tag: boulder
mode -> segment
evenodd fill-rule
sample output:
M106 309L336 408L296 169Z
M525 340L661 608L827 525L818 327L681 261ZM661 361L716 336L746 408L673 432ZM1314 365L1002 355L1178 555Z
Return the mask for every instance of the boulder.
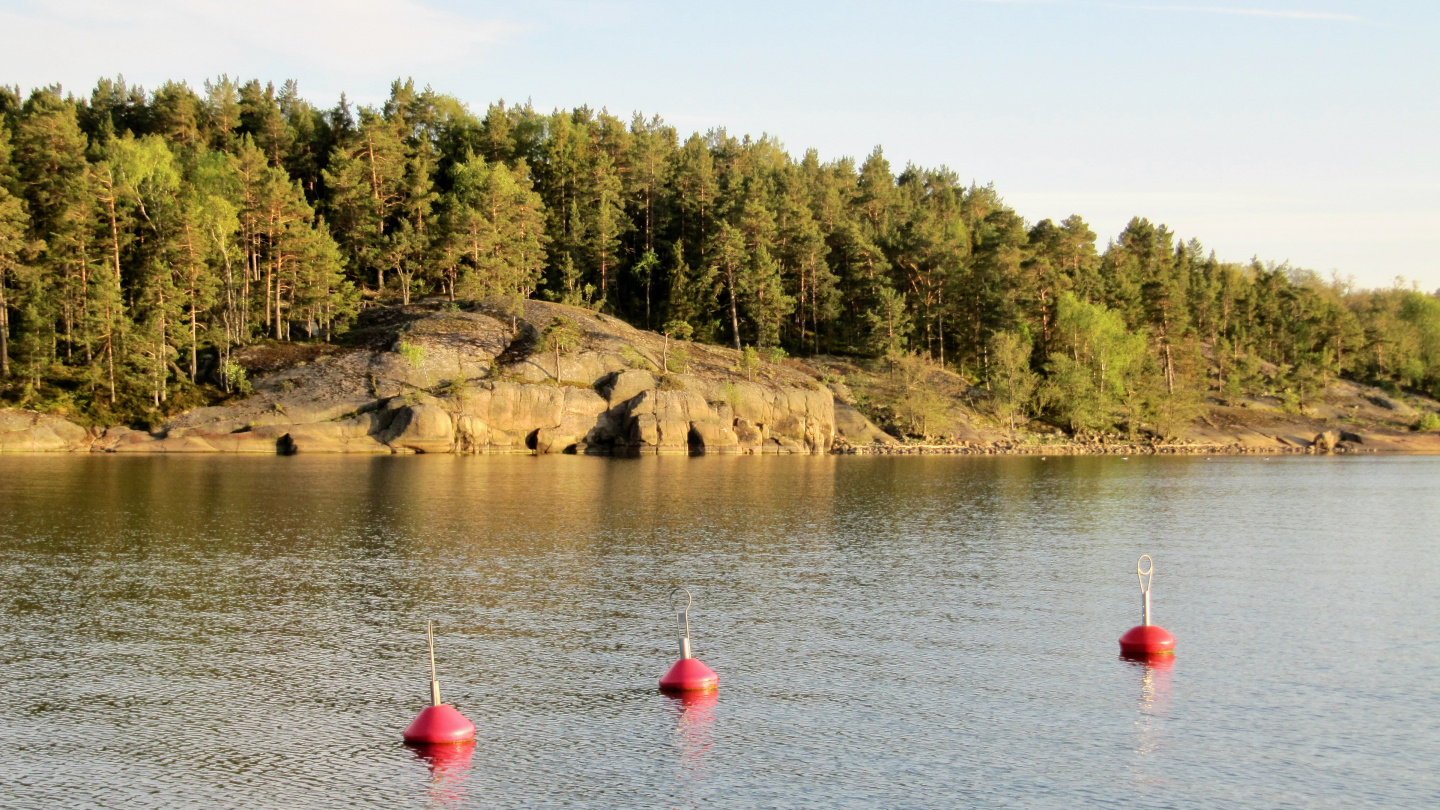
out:
M737 438L737 444L742 451L749 452L758 452L764 439L764 434L761 426L756 424L745 418L736 418L734 422L734 432Z
M454 424L449 413L436 405L422 403L400 407L389 426L381 435L381 440L392 448L422 453L445 453L453 451L455 442Z
M642 452L648 450L653 451L660 444L659 421L653 413L646 413L636 416L632 421L629 439L631 445Z
M627 402L644 392L654 390L656 386L656 378L647 371L636 369L628 369L617 374L610 385L607 397L608 402L611 407Z
M559 426L541 428L536 431L535 452L540 454L566 452L573 452L577 450L577 445L586 439L594 424L594 417L583 414L566 413Z
M456 451L463 453L480 453L490 444L490 428L481 418L467 414L461 414L455 418Z
M84 428L60 417L19 410L0 410L0 452L41 452L74 451L88 449L93 435Z
M684 419L663 419L658 421L659 439L657 451L667 453L683 453L689 451L689 443L691 421Z
M693 449L702 450L708 453L733 453L739 451L739 441L732 427L719 419L703 419L694 421L690 425L692 431L699 440L700 446Z

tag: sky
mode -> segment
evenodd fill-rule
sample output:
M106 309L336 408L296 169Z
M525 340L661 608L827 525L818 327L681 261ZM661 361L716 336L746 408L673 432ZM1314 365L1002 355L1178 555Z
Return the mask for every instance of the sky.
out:
M775 135L796 157L813 146L823 158L863 157L879 144L892 164L946 165L968 180L993 185L1030 222L1079 213L1106 242L1134 215L1165 223L1183 239L1197 238L1223 260L1288 262L1367 287L1390 286L1400 276L1426 290L1440 289L1440 17L1436 0L949 0L945 2L677 2L557 0L503 3L448 0L49 0L0 0L0 82L28 89L54 83L86 96L98 77L119 75L149 88L171 78L197 87L220 74L279 82L293 77L311 102L331 107L342 91L359 103L380 103L397 76L457 97L480 114L493 100L530 101L542 111L585 104L621 115L658 113L683 134L723 126L732 134Z

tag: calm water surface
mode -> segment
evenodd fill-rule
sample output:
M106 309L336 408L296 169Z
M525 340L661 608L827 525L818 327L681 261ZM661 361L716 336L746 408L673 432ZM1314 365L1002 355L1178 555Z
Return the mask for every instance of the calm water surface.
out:
M410 457L334 458L0 456L0 806L7 807L1168 807L1434 807L1440 797L1440 459L1151 459ZM480 729L473 751L441 758L402 746L398 734L428 699L423 622L436 620L441 686ZM696 653L721 674L719 696L687 705L653 688L675 657L669 589L689 583ZM1172 669L1119 661L1115 639L1139 619L1135 557L1156 557L1155 619L1180 639Z

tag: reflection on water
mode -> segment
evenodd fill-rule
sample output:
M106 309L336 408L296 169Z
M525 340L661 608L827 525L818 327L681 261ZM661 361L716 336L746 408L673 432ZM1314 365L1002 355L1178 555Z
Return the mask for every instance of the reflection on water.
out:
M676 716L675 744L679 753L680 774L683 779L691 780L700 778L709 762L711 745L711 727L715 719L715 711L719 698L718 691L688 691L677 695L666 695Z
M286 458L0 456L0 807L630 807L1273 806L1440 805L1435 626L1440 626L1440 459L1316 459L690 458L480 457ZM1134 559L1150 552L1167 572L1154 611L1182 643L1175 668L1116 660L1116 638L1135 621ZM404 748L398 734L425 704L429 669L420 628L433 619L445 697L477 724L476 742L457 751ZM671 589L683 582L695 593L695 653L722 676L722 691L680 700L657 693L656 680L675 659Z
M469 779L475 747L474 741L457 743L433 744L410 744L406 746L414 752L415 757L429 766L430 780L428 796L430 807L462 807L467 805Z
M1137 702L1135 757L1132 766L1143 783L1158 785L1163 782L1154 778L1154 771L1146 766L1164 749L1169 713L1173 669L1175 665L1175 655L1122 656L1121 660L1128 665L1132 673L1139 675L1139 698Z

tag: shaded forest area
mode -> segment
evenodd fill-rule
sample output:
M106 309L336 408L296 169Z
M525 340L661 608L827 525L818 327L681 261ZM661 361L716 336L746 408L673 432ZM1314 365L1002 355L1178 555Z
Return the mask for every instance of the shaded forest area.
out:
M1141 217L1103 244L1080 216L1028 224L990 186L966 185L950 168L892 167L878 147L863 160L822 161L813 149L794 159L773 137L737 138L720 129L684 138L658 117L622 119L586 108L548 113L500 102L478 117L457 99L397 80L383 106L318 108L301 98L295 84L239 83L223 76L198 90L172 81L151 91L102 79L86 99L50 89L0 88L0 402L98 423L146 422L247 389L236 350L263 341L340 341L361 309L435 297L446 302L539 297L606 312L671 336L758 350L772 360L788 354L866 357L917 383L892 406L911 431L921 435L936 404L921 382L940 369L985 389L998 419L1013 425L1036 417L1077 434L1170 435L1197 416L1207 398L1271 395L1298 414L1337 376L1440 396L1440 295L1402 286L1368 291L1286 265L1229 262Z

